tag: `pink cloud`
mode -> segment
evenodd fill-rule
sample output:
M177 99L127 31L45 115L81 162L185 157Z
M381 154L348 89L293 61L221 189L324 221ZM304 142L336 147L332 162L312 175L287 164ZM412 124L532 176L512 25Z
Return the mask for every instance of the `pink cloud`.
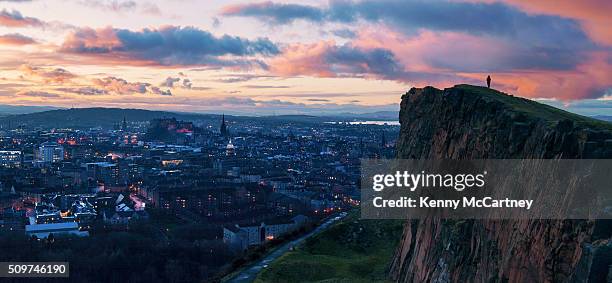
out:
M611 60L610 55L600 52L595 52L589 55L589 59L585 61L574 70L568 71L522 71L511 72L495 73L491 75L493 79L493 87L525 97L536 98L553 98L565 101L570 101L575 100L602 97L606 89L612 88L612 78L608 75L612 73L612 65L608 63ZM477 79L484 78L487 74L483 73L479 74L471 73L473 74L460 74L465 76Z
M0 35L0 45L24 45L35 44L36 42L35 40L29 37L20 34L14 33L15 34L10 34Z
M292 44L288 46L283 50L282 55L271 60L270 61L271 70L273 73L285 76L291 76L304 75L320 77L333 77L337 75L329 69L329 65L325 62L324 57L327 51L335 46L335 41L320 41L312 44Z
M0 12L0 26L13 27L42 26L43 22L35 18L29 17L25 17L18 11L15 10L11 11L4 9Z
M612 17L609 12L612 11L612 1L606 0L582 0L578 1L572 0L558 0L554 1L544 0L533 0L529 1L515 0L501 0L504 2L518 7L526 12L555 15L576 19L580 22L585 30L592 39L597 42L608 46L612 46Z
M569 68L550 69L530 65L529 60L539 60L540 53L517 53L522 51L502 41L493 38L452 32L434 32L424 30L411 38L389 30L361 30L354 42L356 46L363 48L387 48L392 51L408 72L436 73L450 75L440 80L425 77L422 81L412 79L406 81L417 86L428 85L443 87L468 81L483 82L485 77L490 74L494 77L494 87L522 96L534 98L556 98L564 100L570 100L600 97L604 95L606 89L612 88L612 79L609 75L612 71L612 55L605 51L595 51L586 53L584 60L579 61L576 66ZM520 58L526 62L517 62Z
M111 27L96 29L85 27L86 28L81 28L69 34L64 41L62 45L62 50L90 50L91 53L96 53L96 49L100 52L115 49L121 47L121 43L116 35L116 31Z

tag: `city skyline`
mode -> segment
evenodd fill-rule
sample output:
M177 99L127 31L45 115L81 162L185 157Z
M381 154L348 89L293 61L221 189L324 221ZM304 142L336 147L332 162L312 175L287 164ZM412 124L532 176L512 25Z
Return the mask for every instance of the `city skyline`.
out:
M612 115L612 27L607 15L611 4L605 1L559 1L553 5L545 1L407 1L302 1L298 2L188 1L14 1L0 1L0 104L17 105L44 105L62 107L110 107L151 109L167 111L267 114L311 114L348 112L361 113L399 109L400 96L413 86L449 87L459 83L483 84L488 73L493 77L493 87L512 94L533 99L584 115Z

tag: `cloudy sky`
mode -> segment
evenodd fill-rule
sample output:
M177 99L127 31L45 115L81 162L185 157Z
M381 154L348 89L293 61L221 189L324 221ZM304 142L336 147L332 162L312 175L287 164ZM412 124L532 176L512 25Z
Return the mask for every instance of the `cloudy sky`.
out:
M0 103L15 105L49 105L67 107L126 107L197 112L223 112L252 114L366 112L397 109L401 95L413 86L447 87L460 83L483 84L485 75L492 75L494 87L516 95L540 100L578 113L612 115L612 1L536 0L397 1L393 0L270 1L266 2L247 1L149 0L0 0Z

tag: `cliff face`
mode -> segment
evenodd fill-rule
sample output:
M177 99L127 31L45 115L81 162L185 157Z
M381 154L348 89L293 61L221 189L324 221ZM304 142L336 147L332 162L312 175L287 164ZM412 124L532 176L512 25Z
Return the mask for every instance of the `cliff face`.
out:
M609 271L612 260L612 245L608 240L612 231L610 221L566 220L451 220L429 219L409 221L405 226L404 234L395 255L390 272L393 279L400 282L574 282L610 280ZM612 124L595 120L486 88L464 85L442 90L429 87L421 89L414 88L402 97L400 116L401 130L397 146L398 158L413 159L475 159L540 158L612 158Z

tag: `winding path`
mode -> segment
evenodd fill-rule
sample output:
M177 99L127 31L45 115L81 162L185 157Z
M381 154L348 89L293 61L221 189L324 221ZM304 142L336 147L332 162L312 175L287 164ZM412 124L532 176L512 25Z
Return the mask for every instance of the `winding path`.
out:
M330 226L330 225L346 216L345 214L340 216L332 217L322 224L310 232L296 239L284 244L261 259L240 271L233 277L226 282L231 283L240 283L253 282L259 273L272 262L290 250L291 248L300 244L306 239L320 233Z

